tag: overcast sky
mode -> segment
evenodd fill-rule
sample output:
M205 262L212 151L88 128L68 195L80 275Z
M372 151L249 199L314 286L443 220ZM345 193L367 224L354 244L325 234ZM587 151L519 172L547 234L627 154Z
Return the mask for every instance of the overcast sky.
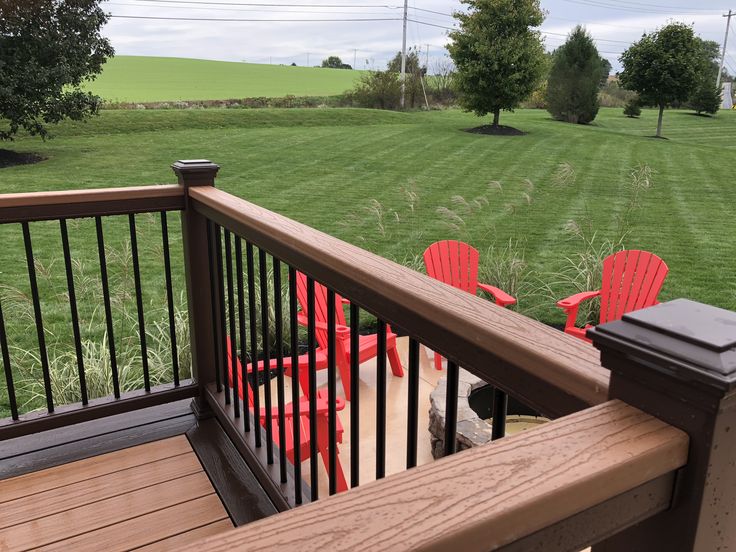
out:
M186 0L108 0L102 6L115 16L151 17L200 19L293 20L289 21L202 21L113 17L104 30L119 55L165 56L278 64L316 65L328 55L337 55L351 65L355 59L358 68L383 68L387 60L401 48L403 0ZM729 7L728 0L541 0L547 17L542 27L547 49L552 50L563 42L567 33L577 24L583 24L596 39L602 55L610 60L615 70L621 67L617 60L622 51L645 32L650 32L670 21L688 22L702 38L722 43L726 20L722 15ZM446 54L447 28L453 26L452 12L462 8L459 0L409 0L408 46L418 46L424 55L429 47L430 68ZM732 74L736 74L736 32L732 32L726 62ZM323 22L292 21L312 19L344 20ZM732 21L732 31L736 26L736 16ZM348 19L363 19L363 21L343 21Z

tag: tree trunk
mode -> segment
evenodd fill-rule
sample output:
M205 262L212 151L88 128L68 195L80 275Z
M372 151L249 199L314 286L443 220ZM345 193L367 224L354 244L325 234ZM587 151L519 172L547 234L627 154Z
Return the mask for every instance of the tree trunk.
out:
M662 124L664 108L664 104L660 104L659 108L659 112L657 128L656 137L661 137Z
M494 127L498 127L499 125L500 113L500 109L495 109L493 113L493 121L492 126Z

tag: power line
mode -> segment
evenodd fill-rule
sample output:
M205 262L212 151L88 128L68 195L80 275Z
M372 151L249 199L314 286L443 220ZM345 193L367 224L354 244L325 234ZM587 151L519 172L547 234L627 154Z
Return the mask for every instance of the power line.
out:
M631 41L626 41L607 39L592 37L595 41L607 42L627 44L631 44ZM562 33L558 33L540 30L542 34L546 35L550 35L563 37L567 37L569 35Z
M564 0L564 1L575 4L608 9L615 11L624 11L636 13L641 13L665 15L689 15L698 16L715 14L716 10L711 10L711 13L694 13L682 12L674 10L664 11L656 11L652 9L630 7L624 5L607 3L601 0Z
M220 8L193 6L177 6L175 5L163 7L155 6L146 6L138 4L134 4L117 2L108 2L107 5L132 7L141 8L166 9L193 10L226 12L243 13L285 13L308 14L351 15L355 12L331 11L313 11L301 10L279 9L275 10L258 8L250 9L226 8ZM386 15L386 12L363 12L359 15Z
M161 20L184 21L226 22L367 22L390 21L397 21L402 20L399 18L345 18L323 19L267 19L233 18L206 18L184 17L156 16L117 15L116 15L112 13L111 18L128 19Z

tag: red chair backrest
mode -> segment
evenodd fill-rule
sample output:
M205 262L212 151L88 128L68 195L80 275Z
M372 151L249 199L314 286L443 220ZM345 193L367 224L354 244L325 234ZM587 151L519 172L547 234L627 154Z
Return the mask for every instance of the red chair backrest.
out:
M314 305L315 303L315 321L319 323L327 324L327 287L315 281ZM309 316L308 307L307 280L307 276L300 272L296 272L297 284L297 296L302 312L305 316ZM335 294L335 320L337 325L347 326L344 310L342 307L342 299L340 295ZM326 349L328 345L327 331L322 329L315 329L315 335L320 348Z
M657 303L657 297L668 272L668 267L662 259L650 252L635 250L624 250L611 255L604 260L601 293L601 306L600 323L621 319L624 313L649 307Z
M432 244L425 251L423 256L427 274L431 277L475 295L477 291L479 254L477 250L468 244L463 242L452 240L444 240Z

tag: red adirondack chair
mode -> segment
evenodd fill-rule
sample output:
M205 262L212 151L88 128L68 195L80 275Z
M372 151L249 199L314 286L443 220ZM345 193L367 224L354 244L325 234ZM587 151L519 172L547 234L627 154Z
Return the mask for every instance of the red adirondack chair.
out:
M563 309L567 315L567 319L564 332L589 342L585 334L590 325L580 328L575 326L580 304L585 300L601 296L600 324L619 319L626 313L658 304L657 297L668 272L668 267L662 259L650 252L635 250L623 250L607 257L603 264L602 285L600 290L577 293L563 300L558 301L557 306Z
M504 307L515 304L516 299L498 288L490 285L479 283L477 278L478 274L479 255L478 251L467 243L453 240L444 240L432 244L425 251L423 256L427 274L432 277L454 287L470 293L476 296L478 288L490 294L497 305ZM442 370L442 357L435 352L435 366L437 370Z
M336 338L336 366L339 371L345 396L350 401L350 332L342 305L350 302L336 294L335 303ZM316 370L327 369L327 350L328 346L327 323L327 288L315 281L315 335L318 346L316 350ZM308 321L307 276L297 271L297 298L301 309L297 316L298 322L306 328ZM396 346L396 334L387 326L386 340L388 360L394 376L403 377L403 367ZM377 356L377 334L359 335L359 364ZM302 391L307 395L309 386L308 354L299 355L299 378ZM287 376L292 376L291 357L284 357L284 369ZM270 365L272 369L276 367L276 360L271 360ZM263 369L261 360L259 370Z
M317 449L329 474L329 455L328 398L326 390L320 389L317 394ZM309 418L309 399L305 396L301 396L299 405L300 425L300 457L302 461L310 457L310 444L311 440ZM286 443L284 444L286 455L290 462L294 462L293 402L285 405L284 419ZM267 423L271 424L274 442L277 446L281 446L279 439L279 419L278 408L274 406L268 414L265 408L260 408L259 416L260 424L265 428ZM346 491L348 487L339 456L339 447L336 451L336 487L338 492ZM237 365L238 393L241 400L243 399L243 372L240 358L236 358ZM338 415L336 421L336 442L341 444L344 430ZM227 341L228 353L228 366L232 366L232 344L229 337ZM345 401L338 397L336 401L336 411L342 411L345 407ZM248 396L249 409L254 412L253 395L252 386ZM228 378L231 389L233 386L232 371L228 369ZM247 370L250 374L250 364Z

